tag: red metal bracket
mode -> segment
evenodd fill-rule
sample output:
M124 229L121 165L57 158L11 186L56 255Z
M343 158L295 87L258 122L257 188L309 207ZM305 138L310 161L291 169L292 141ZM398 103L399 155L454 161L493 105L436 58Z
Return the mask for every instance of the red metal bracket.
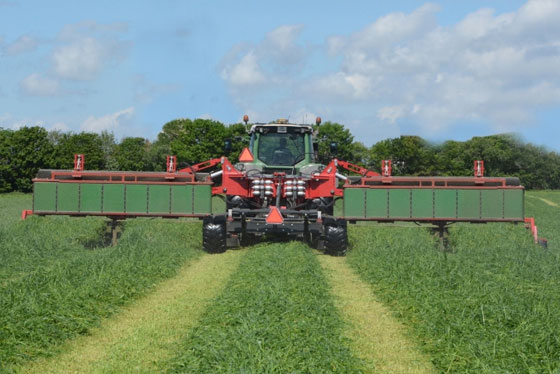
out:
M213 167L221 163L222 163L222 158L213 158L215 159L208 160L191 166L183 169L179 170L180 172L193 173L206 169Z
M75 178L80 178L82 175L83 169L84 171L85 159L84 154L74 154L74 168L72 172L72 177Z
M535 221L533 217L526 217L524 220L526 228L531 230L531 232L534 238L535 243L539 242L538 241L538 232L536 224L535 226Z
M392 161L390 160L382 160L381 164L381 168L382 178L381 180L383 184L391 184L392 182Z
M24 220L28 217L28 216L33 215L33 211L31 210L23 210L21 215L21 219Z
M538 236L538 232L537 227L535 224L535 219L532 217L526 217L524 220L526 228L531 230L534 240L535 243L547 248L547 240L544 238L539 238Z
M379 174L373 171L345 161L336 160L337 164L345 169L350 171L362 175L360 176L368 177L379 176Z
M176 171L176 165L177 157L168 155L167 158L166 163L166 167L167 173L175 173Z
M80 172L84 170L85 159L84 158L84 154L74 154L74 171L76 172Z
M484 161L482 160L476 160L474 161L474 165L473 172L474 170L475 183L478 184L484 184Z
M248 181L244 172L239 171L226 157L221 157L223 158L211 160L212 161L218 160L222 165L222 170L218 172L222 177L222 184L219 186L212 186L212 194L214 195L226 193L232 195L238 195L244 197L248 197L250 192Z
M473 172L474 170L474 175L476 178L480 178L484 177L484 161L482 160L476 160L474 161L474 165Z
M385 177L391 177L392 173L392 161L390 160L382 160L381 164L381 168L382 176Z
M168 155L166 161L166 177L164 177L168 180L172 180L175 179L176 167L177 162L176 164L177 157Z

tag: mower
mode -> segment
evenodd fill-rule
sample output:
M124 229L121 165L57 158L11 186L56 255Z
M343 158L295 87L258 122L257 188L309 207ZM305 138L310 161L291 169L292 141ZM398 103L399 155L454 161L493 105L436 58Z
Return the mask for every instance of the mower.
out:
M308 124L294 124L285 119L248 125L248 116L243 117L251 140L234 164L225 156L177 169L177 156L167 156L166 172L136 172L88 171L84 169L85 161L83 154L74 155L74 170L40 170L34 180L33 209L23 211L22 218L32 215L106 216L114 221L136 217L197 217L203 220L202 239L204 249L211 253L221 253L232 247L252 244L259 239L294 238L305 240L313 247L335 256L344 255L348 248L347 225L362 221L393 222L406 221L432 225L443 239L449 224L457 222L483 223L488 222L522 222L531 230L535 241L545 245L546 241L538 237L534 219L524 217L524 189L516 177L485 177L483 160L474 160L472 177L412 177L392 176L392 160L382 160L380 173L334 158L326 165L318 162L318 138L322 120L317 117L315 126ZM231 151L232 143L227 139L223 148L226 155ZM336 153L337 143L331 143L331 152Z

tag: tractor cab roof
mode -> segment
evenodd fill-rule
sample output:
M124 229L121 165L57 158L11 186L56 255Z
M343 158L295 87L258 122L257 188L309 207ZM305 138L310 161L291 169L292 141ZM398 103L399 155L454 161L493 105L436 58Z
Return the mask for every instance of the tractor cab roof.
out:
M275 121L268 123L257 123L252 125L248 133L253 133L257 132L264 133L272 132L285 133L289 132L290 133L298 132L303 133L312 133L313 129L312 125L306 124L299 124L289 123L287 119L279 119Z

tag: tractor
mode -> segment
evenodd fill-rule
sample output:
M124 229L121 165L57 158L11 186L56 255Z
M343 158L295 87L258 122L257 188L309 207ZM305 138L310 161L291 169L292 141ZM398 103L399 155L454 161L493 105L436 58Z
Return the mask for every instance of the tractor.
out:
M391 222L404 221L428 224L436 229L442 241L447 232L447 226L456 222L521 222L530 228L535 241L546 246L546 241L538 237L534 219L524 216L524 189L516 177L484 177L484 161L474 160L472 177L393 177L391 160L382 161L380 173L334 158L326 165L317 162L318 144L316 140L321 127L321 119L317 117L315 125L290 123L285 119L248 125L248 116L244 120L251 139L235 164L225 156L177 169L177 156L168 156L166 172L86 171L84 154L75 155L73 170L40 170L34 180L33 209L22 211L22 219L32 214L38 215L105 216L111 218L111 222L133 217L162 217L166 218L195 217L203 220L203 248L209 253L221 253L232 247L247 245L263 239L298 238L306 241L313 247L335 256L344 255L348 248L347 225L361 221ZM224 149L226 156L231 149L231 140L225 140ZM332 143L331 152L336 153L336 144Z
M241 154L238 163L231 165L224 159L222 171L210 175L219 185L213 188L214 193L223 194L226 202L226 211L222 214L210 215L203 218L203 247L210 252L223 252L227 248L254 242L258 238L275 236L299 238L304 239L316 247L334 255L343 255L348 248L347 229L347 220L334 216L335 200L343 197L343 190L339 188L340 182L349 179L337 171L337 167L343 167L367 175L373 176L378 174L348 163L334 160L327 166L317 163L317 143L313 141L314 130L312 125L291 124L283 118L274 122L252 125L249 130L250 144ZM321 122L319 117L316 122L319 127ZM333 151L336 146L332 144Z

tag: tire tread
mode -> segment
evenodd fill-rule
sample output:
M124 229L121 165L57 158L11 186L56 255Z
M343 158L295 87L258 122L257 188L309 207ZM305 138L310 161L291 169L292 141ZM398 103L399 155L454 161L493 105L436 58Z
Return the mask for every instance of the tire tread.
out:
M226 231L225 224L209 223L205 223L203 226L203 247L206 252L211 253L222 253L226 251Z

